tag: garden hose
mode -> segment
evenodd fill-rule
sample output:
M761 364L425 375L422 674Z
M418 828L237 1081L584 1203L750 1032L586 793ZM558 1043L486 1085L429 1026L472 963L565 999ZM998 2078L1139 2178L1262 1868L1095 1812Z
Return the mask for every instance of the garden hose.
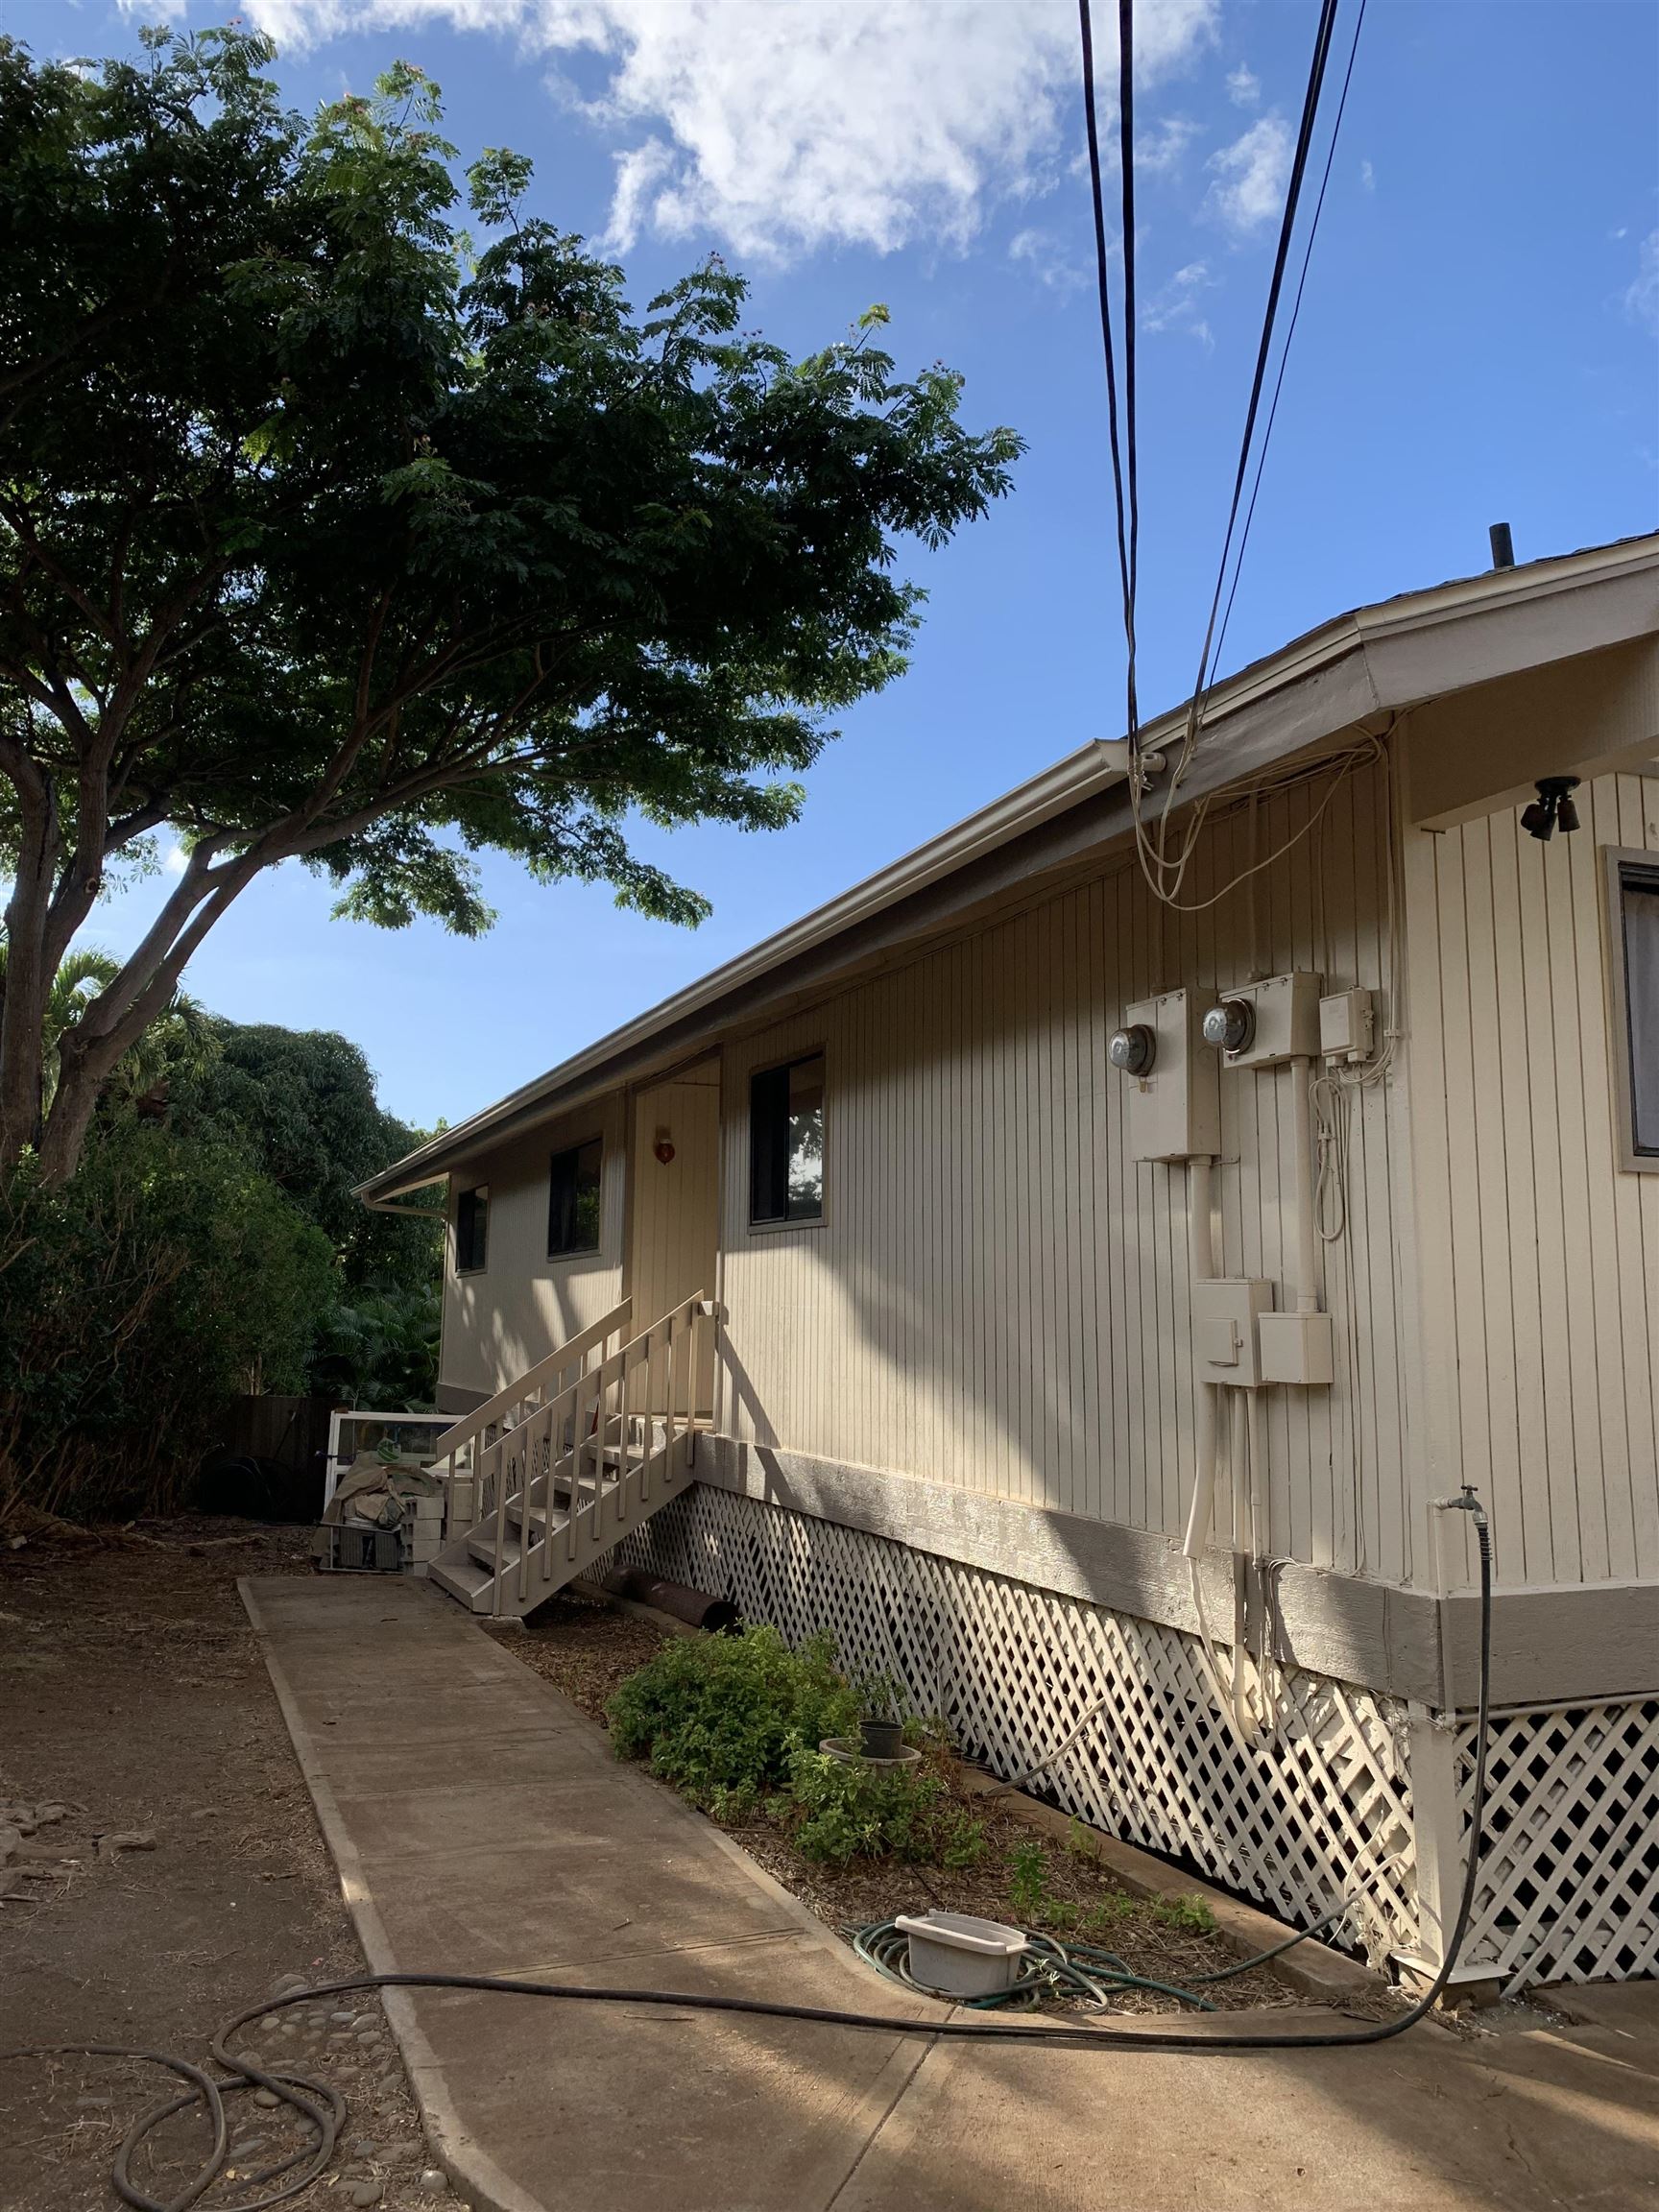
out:
M1477 1885L1486 1791L1490 1704L1492 1551L1489 1525L1471 1486L1448 1506L1469 1512L1476 1527L1479 1567L1479 1690L1468 1853L1458 1909L1438 1970L1414 2005L1392 2018L1347 2031L1209 2032L1196 2035L1171 2028L999 2019L980 2012L972 2018L916 2019L759 1998L592 1985L483 1975L402 1973L367 1974L295 1990L252 2006L222 2027L208 2049L229 2079L218 2082L200 2068L165 2053L103 2044L60 2044L0 2053L0 2059L77 2055L138 2058L169 2069L191 2084L186 2092L149 2108L133 2121L116 2152L111 2177L117 2195L137 2212L188 2212L223 2174L227 2134L223 2097L246 2089L266 2088L300 2113L315 2131L315 2140L246 2183L251 2188L276 2179L281 2186L240 2204L236 2212L262 2212L297 2195L323 2173L331 2157L347 2107L336 2091L304 2076L263 2071L252 2057L233 2057L228 2046L240 2030L291 2007L371 1990L430 1988L555 1999L573 2003L791 2020L893 2035L920 2035L941 2042L1009 2042L1119 2052L1264 2053L1358 2048L1391 2041L1424 2020L1450 1984L1470 1921ZM132 2159L138 2147L166 2118L199 2102L213 2131L213 2149L193 2179L172 2199L152 2198L132 2180ZM1271 1957L1271 1953L1222 1971L1229 1975Z
M1064 1942L1036 1929L1021 1928L1028 1945L1012 1984L1007 1989L955 2002L971 2009L1032 2008L1047 1997L1078 1996L1106 2008L1115 1992L1132 1988L1167 1996L1194 2009L1213 2013L1218 2008L1201 1994L1202 1987L1232 1979L1269 1962L1324 1932L1344 1917L1351 1907L1346 1899L1310 1926L1269 1949L1214 1971L1190 1978L1190 1985L1178 1985L1138 1974L1118 1955L1091 1943ZM940 1995L912 1977L908 1967L908 1936L891 1919L845 1931L854 1952L883 1978L919 1995Z
M1202 2011L1217 2009L1209 2000L1191 1990L1140 1976L1115 1954L1083 1943L1065 1944L1037 1930L1021 1929L1028 1946L1019 1961L1014 1982L1006 1988L974 1998L957 1998L952 2001L970 2009L1031 2008L1049 1997L1079 1997L1105 2008L1115 1991L1131 1988L1163 1994ZM888 1981L922 1995L942 1994L916 1981L908 1967L908 1936L891 1919L854 1930L850 1939L855 1954Z

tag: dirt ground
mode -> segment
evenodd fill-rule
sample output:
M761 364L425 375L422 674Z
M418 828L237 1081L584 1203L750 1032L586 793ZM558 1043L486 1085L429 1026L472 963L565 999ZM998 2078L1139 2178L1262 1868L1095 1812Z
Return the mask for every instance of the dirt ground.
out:
M277 1707L234 1586L238 1574L309 1573L303 1531L193 1519L67 1543L36 1539L0 1552L0 1803L49 1815L12 1847L0 1885L0 2052L42 2042L86 2040L158 2047L199 2061L212 2032L288 1976L321 1983L365 1970ZM294 2202L302 2207L379 2204L395 2212L456 2203L428 2157L397 2053L376 1999L285 2013L252 2047L264 2056L303 2052L302 2070L335 2080L350 2106L334 2168ZM161 2093L169 2078L141 2065L71 2057L0 2062L0 2203L10 2212L78 2212L113 2203L108 2162L128 2121ZM259 2109L246 2094L228 2101L234 2164L254 2172L282 2156L284 2115ZM139 2183L163 2200L201 2163L204 2130L174 2123L173 2157ZM119 1836L154 1841L114 1847Z
M986 1853L974 1866L957 1868L855 1862L844 1868L814 1863L794 1849L786 1834L766 1822L726 1827L728 1835L839 1934L933 1907L1029 1925L1037 1917L1057 1937L1074 1936L1111 1949L1137 1974L1178 1986L1237 1962L1218 1936L1174 1925L1148 1904L1127 1895L1088 1855L1081 1827L1076 1850L1037 1844L1045 1902L1036 1913L1022 1910L1013 1881L1017 1854L1034 1850L1033 1830L994 1799L962 1795L960 1813L984 1823ZM602 1726L606 1701L622 1679L651 1657L668 1634L647 1620L565 1593L541 1608L522 1629L499 1630L509 1648ZM1203 1993L1219 2008L1284 2007L1307 2002L1268 1971L1259 1968L1210 1986ZM1122 1991L1116 2008L1138 2012L1184 2010L1179 2002L1150 1992Z
M0 2052L46 2042L100 2041L164 2049L198 2061L218 2026L292 1977L323 1983L365 1969L234 1580L240 1574L310 1573L305 1531L193 1518L73 1540L36 1539L0 1552ZM284 2014L252 2045L269 2064L290 2056L340 2087L350 2108L335 2166L295 2202L302 2207L377 2204L407 2212L456 2201L429 2158L379 2003L353 1999ZM128 2122L164 2091L168 2078L134 2062L71 2056L0 2062L0 2204L9 2212L77 2212L112 2203L108 2163ZM732 1831L736 1839L831 1925L842 1929L936 1904L1010 1918L1010 1856L1031 1831L994 1808L983 1863L968 1869L813 1866L767 1825ZM594 1719L617 1684L660 1647L663 1630L602 1605L562 1596L507 1646ZM1138 1971L1174 1982L1231 1961L1219 1942L1129 1909L1114 1921L1109 1941ZM1121 1895L1083 1856L1049 1848L1044 1868L1056 1926ZM244 2175L272 2163L299 2139L245 2095L230 2100L232 2161ZM161 2162L134 2169L139 2183L163 2200L197 2169L204 2146L199 2122L175 2121L161 2139ZM1283 2005L1289 1992L1260 1970L1215 1987L1217 2004ZM235 2189L214 2192L213 2204L235 2205Z

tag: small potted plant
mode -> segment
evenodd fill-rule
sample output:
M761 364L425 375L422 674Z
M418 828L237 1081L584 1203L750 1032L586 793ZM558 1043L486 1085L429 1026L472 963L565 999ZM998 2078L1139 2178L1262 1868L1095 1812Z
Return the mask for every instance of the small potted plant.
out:
M861 1687L863 1710L860 1720L859 1752L866 1760L896 1761L903 1755L902 1723L898 1711L897 1687L890 1676L882 1674L866 1681Z

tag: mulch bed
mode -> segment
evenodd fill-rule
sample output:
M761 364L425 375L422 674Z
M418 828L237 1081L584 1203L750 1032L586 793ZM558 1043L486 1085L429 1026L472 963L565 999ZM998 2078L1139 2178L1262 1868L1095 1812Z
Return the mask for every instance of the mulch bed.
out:
M860 1860L841 1868L806 1859L794 1848L785 1830L766 1822L724 1826L724 1832L819 1917L839 1932L935 1907L1020 1924L1027 1918L1015 1907L1016 1852L1029 1853L1037 1839L1031 1827L997 1799L958 1792L962 1814L984 1823L986 1852L975 1865L961 1868ZM1078 1827L1075 1849L1041 1843L1046 1931L1063 1940L1072 1934L1115 1951L1135 1973L1182 1987L1190 1977L1231 1966L1236 1958L1218 1936L1170 1925L1148 1902L1131 1897L1087 1852L1088 1830ZM541 1608L522 1630L504 1631L508 1647L590 1719L605 1726L605 1704L623 1679L653 1656L671 1633L601 1602L565 1593ZM1286 2008L1308 2002L1262 1967L1214 1985L1203 1992L1218 2009ZM1153 1992L1124 1991L1117 2002L1124 2012L1182 2012L1189 2008Z

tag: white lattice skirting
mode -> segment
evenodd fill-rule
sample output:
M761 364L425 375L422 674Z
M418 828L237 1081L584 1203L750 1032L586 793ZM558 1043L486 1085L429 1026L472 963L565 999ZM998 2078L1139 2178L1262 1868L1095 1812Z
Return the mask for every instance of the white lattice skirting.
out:
M1194 1638L866 1533L711 1487L696 1486L619 1546L614 1561L733 1597L748 1619L771 1623L791 1642L828 1631L850 1671L890 1673L916 1715L941 1715L963 1751L1007 1778L1026 1772L1064 1741L1100 1698L1105 1710L1046 1771L1046 1793L1086 1821L1162 1853L1176 1855L1304 1927L1350 1897L1358 1935L1374 1957L1417 1948L1414 1832L1406 1709L1396 1701L1294 1669L1281 1682L1274 1732L1245 1751L1220 1719ZM1659 1706L1624 1706L1574 1715L1507 1717L1495 1725L1486 1874L1464 1957L1521 1982L1653 1973L1659 1955Z
M1463 1956L1517 1984L1561 1980L1626 1979L1659 1974L1659 1699L1501 1717L1492 1724L1480 1886ZM1473 1789L1473 1731L1464 1731L1459 1742L1458 1783L1466 1830Z

